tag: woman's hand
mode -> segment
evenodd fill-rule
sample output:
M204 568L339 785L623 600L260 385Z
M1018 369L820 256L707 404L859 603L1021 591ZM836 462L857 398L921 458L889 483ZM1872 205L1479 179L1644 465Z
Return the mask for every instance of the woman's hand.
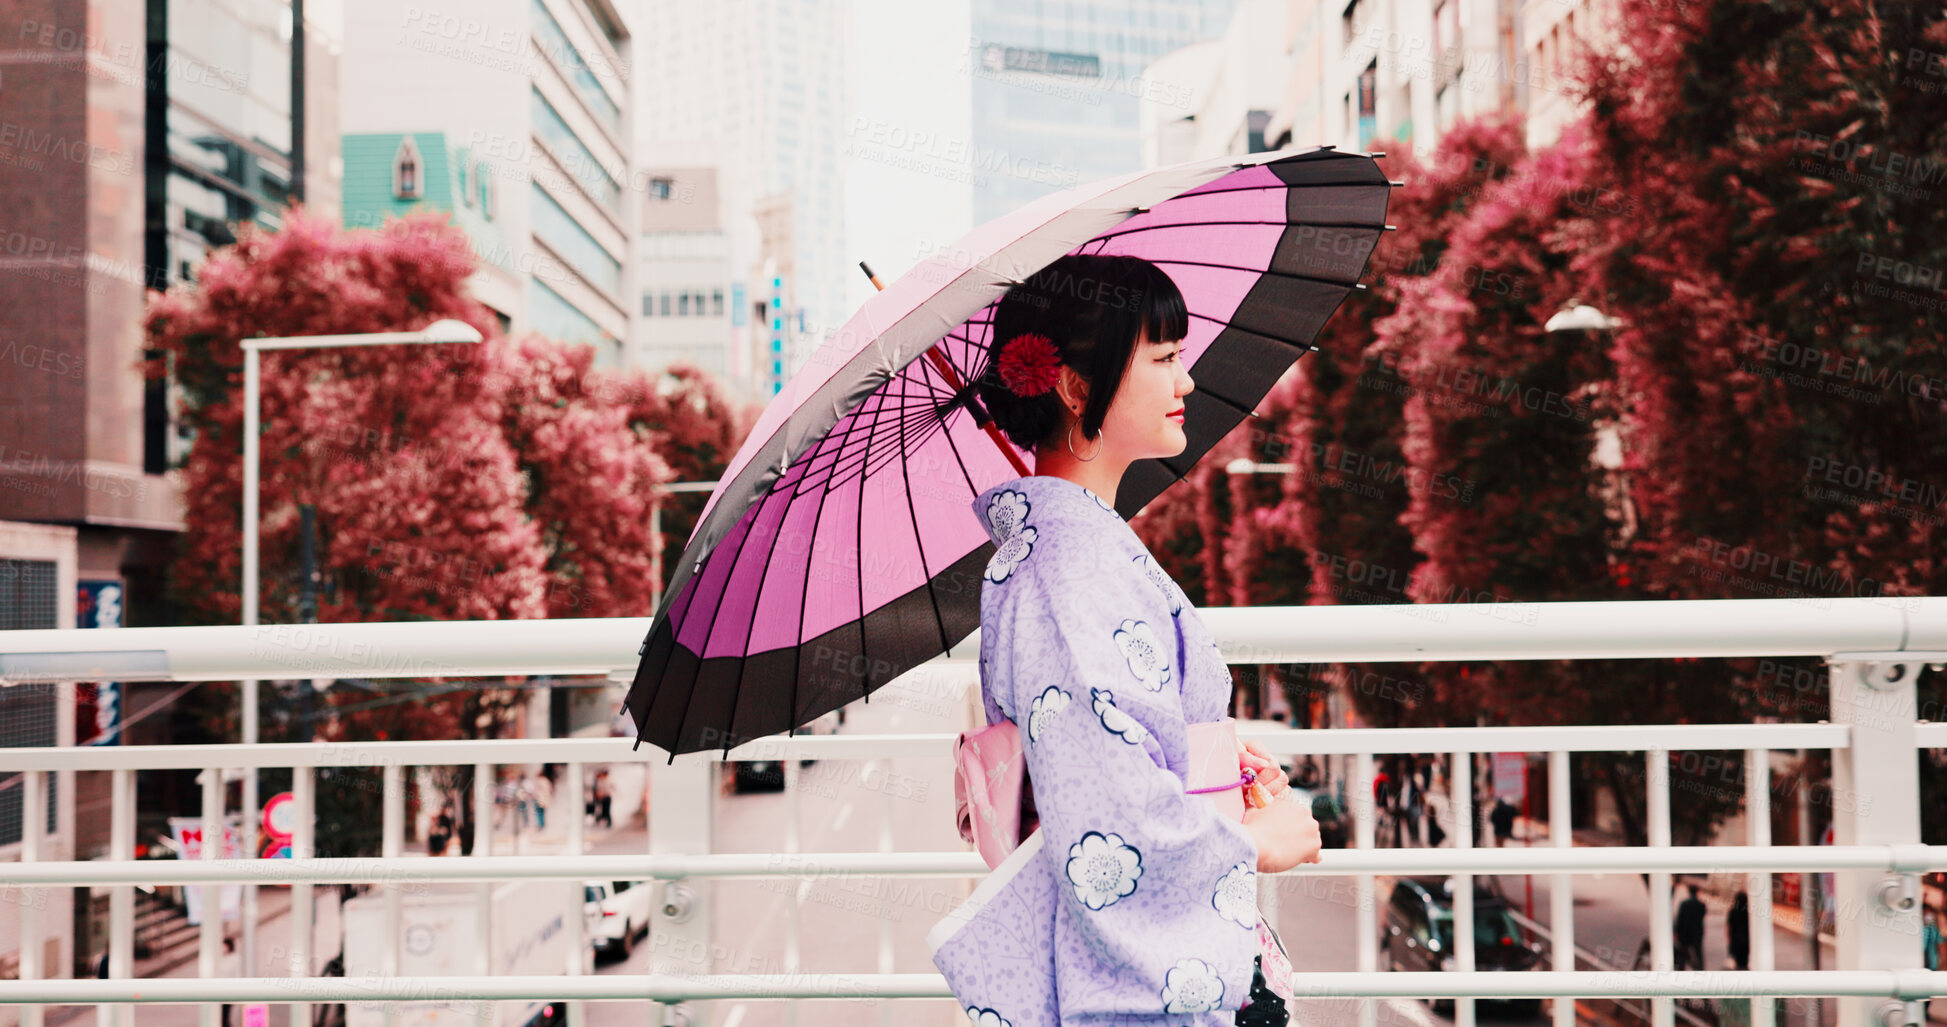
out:
M1240 745L1239 759L1241 766L1252 770L1256 775L1255 784L1246 790L1246 800L1248 805L1262 808L1288 788L1288 777L1277 760L1265 753L1253 742L1245 742Z
M1287 795L1263 808L1246 808L1242 823L1252 836L1258 851L1258 872L1263 873L1278 873L1304 863L1319 863L1322 846L1320 828L1308 805Z

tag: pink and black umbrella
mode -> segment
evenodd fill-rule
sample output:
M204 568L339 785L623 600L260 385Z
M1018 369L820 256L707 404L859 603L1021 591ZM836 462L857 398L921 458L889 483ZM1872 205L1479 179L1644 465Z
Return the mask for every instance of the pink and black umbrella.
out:
M1132 464L1117 491L1117 512L1133 517L1243 420L1314 339L1363 272L1382 232L1392 185L1369 154L1322 149L1196 161L1071 188L982 226L873 297L817 351L768 406L712 494L652 621L627 701L641 740L677 754L734 745L804 725L950 649L978 628L981 580L994 547L972 511L973 499L992 484L1032 473L1033 455L1018 451L967 396L985 369L992 309L1006 290L1067 253L1141 256L1167 272L1185 297L1191 324L1180 351L1198 385L1186 398L1184 453Z

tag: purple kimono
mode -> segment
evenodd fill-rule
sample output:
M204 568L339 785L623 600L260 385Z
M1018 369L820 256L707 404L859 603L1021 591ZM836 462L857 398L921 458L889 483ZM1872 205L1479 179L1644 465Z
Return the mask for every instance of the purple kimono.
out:
M1036 475L1000 483L979 495L974 508L998 548L986 571L982 594L981 685L988 724L1008 717L1018 725L1040 827L927 937L935 963L977 1027L1052 1027L1059 1024L1230 1026L1251 989L1257 946L1256 846L1246 829L1199 796L1186 794L1187 725L1225 718L1233 684L1218 647L1186 598L1119 514L1092 490L1059 477Z

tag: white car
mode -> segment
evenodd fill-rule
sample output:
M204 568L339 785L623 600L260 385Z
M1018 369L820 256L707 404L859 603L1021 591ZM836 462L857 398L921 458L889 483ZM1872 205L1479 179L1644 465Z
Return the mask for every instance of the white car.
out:
M590 942L598 952L611 953L622 959L629 956L638 937L646 935L649 930L655 891L647 882L617 881L591 881L584 883L587 932Z

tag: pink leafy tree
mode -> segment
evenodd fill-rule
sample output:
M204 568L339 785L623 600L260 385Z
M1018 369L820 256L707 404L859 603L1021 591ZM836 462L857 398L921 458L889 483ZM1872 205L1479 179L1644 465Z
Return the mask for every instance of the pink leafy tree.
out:
M171 584L190 620L233 624L240 615L242 338L395 331L453 316L479 326L488 338L478 346L383 346L278 352L264 356L262 398L262 621L296 620L300 506L316 510L320 622L646 615L650 590L648 496L673 474L663 452L733 450L736 437L687 414L665 432L666 404L648 377L593 369L591 350L532 337L508 341L464 286L475 264L465 236L435 215L408 216L375 230L347 231L298 211L276 233L253 231L206 261L195 284L152 296L147 325L151 341L187 394L179 416L196 434L183 471L189 506ZM522 700L509 689L450 688L433 680L397 696L345 697L346 711L321 730L350 737L441 737L498 731Z

